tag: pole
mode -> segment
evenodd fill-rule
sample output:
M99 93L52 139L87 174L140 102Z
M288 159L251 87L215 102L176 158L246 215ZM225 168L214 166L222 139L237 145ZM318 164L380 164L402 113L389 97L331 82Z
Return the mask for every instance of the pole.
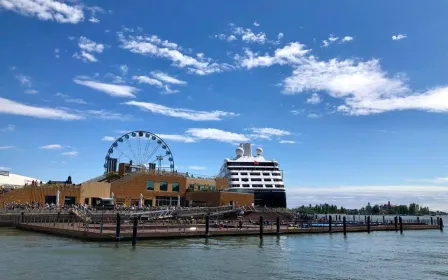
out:
M399 217L400 231L401 235L403 232L403 226L402 217Z
M121 214L117 213L116 228L116 241L119 241L120 237L121 224L120 215Z
M104 217L104 212L102 212L101 221L100 228L100 232L102 235L103 231Z
M263 239L264 222L264 220L263 216L260 216L259 223L260 224L259 227L260 225L259 231L260 239Z
M396 216L395 215L394 220L395 231L398 231L398 217Z
M370 226L371 218L369 215L367 218L367 232L370 233Z
M208 237L209 235L209 231L210 219L210 215L209 213L206 215L205 228L206 226L205 231L205 236Z
M440 230L443 231L444 224L443 223L443 218L440 218L439 222L440 220Z
M431 217L430 220L431 225L433 225L433 217Z
M133 226L132 242L132 246L135 246L136 245L137 233L138 221L138 217L136 216L134 217Z
M276 225L276 233L279 234L280 234L280 218L281 217L277 216Z
M331 234L332 230L332 217L330 214L329 219L329 231Z
M343 219L343 231L345 237L347 233L346 230L346 216L344 216Z

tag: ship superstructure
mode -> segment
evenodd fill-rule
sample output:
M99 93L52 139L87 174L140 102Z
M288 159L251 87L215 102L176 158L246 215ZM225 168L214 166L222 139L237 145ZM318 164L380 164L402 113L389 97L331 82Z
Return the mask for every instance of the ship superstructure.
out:
M229 191L240 192L254 192L254 204L258 206L277 207L286 207L286 193L283 181L282 172L277 161L273 160L266 160L263 156L263 148L256 148L256 154L252 155L252 145L249 143L241 143L239 147L235 149L236 157L233 159L225 159L218 176L228 178L229 184Z

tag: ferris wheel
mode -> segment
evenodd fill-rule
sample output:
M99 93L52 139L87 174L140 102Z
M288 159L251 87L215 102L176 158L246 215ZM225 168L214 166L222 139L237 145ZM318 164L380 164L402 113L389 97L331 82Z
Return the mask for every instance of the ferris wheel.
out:
M118 171L117 170L119 163L128 163L130 168L134 171L144 169L161 170L173 172L174 170L174 159L171 150L164 140L151 132L143 131L134 131L125 134L115 140L108 150L105 159L104 168L106 173Z

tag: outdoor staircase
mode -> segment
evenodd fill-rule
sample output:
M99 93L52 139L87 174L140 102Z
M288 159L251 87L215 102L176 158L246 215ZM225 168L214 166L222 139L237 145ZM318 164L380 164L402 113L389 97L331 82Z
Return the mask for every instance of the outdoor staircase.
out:
M90 223L92 220L91 214L92 216L92 214L90 210L83 206L74 206L71 210L72 213L74 214L85 223Z

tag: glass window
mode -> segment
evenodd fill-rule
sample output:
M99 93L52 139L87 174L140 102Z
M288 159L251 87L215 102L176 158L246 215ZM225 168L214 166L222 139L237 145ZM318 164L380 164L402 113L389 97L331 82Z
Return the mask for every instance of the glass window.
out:
M179 192L179 183L175 182L173 182L172 185L172 191L175 192Z
M204 191L205 189L205 185L199 185L199 191Z
M162 181L160 183L160 191L168 191L168 182Z
M190 191L194 191L195 185L193 184L189 184L189 189Z
M147 187L146 185L147 190L154 190L154 182L153 180L149 180L148 182L147 180Z

